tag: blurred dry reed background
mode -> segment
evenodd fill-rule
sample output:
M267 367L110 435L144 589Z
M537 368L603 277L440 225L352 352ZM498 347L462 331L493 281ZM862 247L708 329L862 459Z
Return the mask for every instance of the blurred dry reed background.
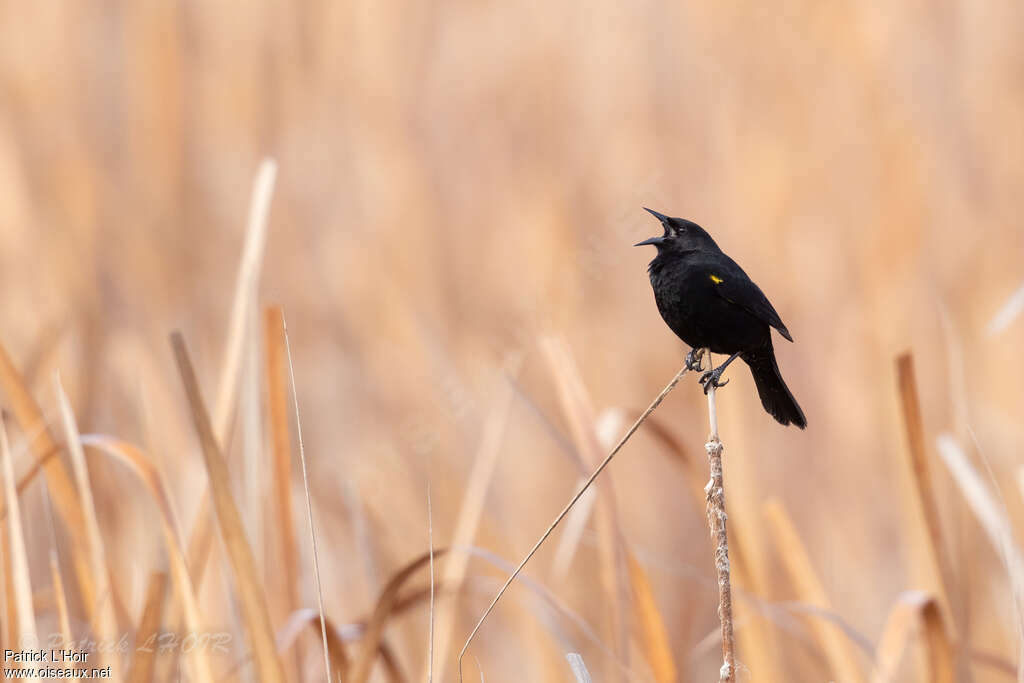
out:
M645 272L651 253L628 245L659 230L641 205L700 221L770 295L797 342L777 345L782 370L811 422L806 432L781 428L760 410L748 371L736 365L718 399L729 507L740 681L1020 681L1024 442L1024 319L1010 312L990 326L1024 280L1020 189L1024 183L1024 7L1019 2L702 4L548 3L168 3L0 2L0 345L0 390L20 511L5 488L3 647L32 631L81 639L125 636L126 651L101 654L125 680L271 680L279 667L290 680L323 680L316 593L278 309L287 310L334 663L351 680L426 680L428 653L428 482L438 566L434 680L453 680L455 652L502 579L609 445L682 364L684 349L658 318ZM489 619L467 658L467 677L498 681L571 681L566 653L579 652L595 681L700 681L718 675L714 576L703 512L705 402L689 377L638 434ZM265 155L279 163L264 247L240 282L252 182ZM182 330L212 433L203 451L167 334ZM232 501L246 535L224 534L203 494L222 460L228 473L216 491ZM190 634L227 634L220 649L183 640ZM277 657L268 637L295 641ZM154 633L167 649L136 647Z

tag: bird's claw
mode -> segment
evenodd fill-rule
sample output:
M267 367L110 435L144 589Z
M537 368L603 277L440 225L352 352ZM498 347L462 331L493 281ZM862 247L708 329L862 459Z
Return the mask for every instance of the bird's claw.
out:
M703 349L691 349L686 356L686 368L691 371L700 372L704 370L702 362L704 353Z
M724 368L718 368L704 373L699 380L703 387L704 393L706 396L712 388L721 388L728 384L730 380L720 381L721 376Z

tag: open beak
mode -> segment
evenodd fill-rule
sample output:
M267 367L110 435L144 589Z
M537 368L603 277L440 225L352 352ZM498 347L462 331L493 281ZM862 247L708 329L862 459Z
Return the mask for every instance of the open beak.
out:
M665 235L658 237L653 237L640 242L634 245L635 246L653 245L657 246L663 243L666 239L668 235L668 223L669 217L665 215L648 208L644 207L644 210L650 213L660 221L665 229Z
M649 212L651 214L663 223L669 219L669 217L665 215L653 210L646 207L643 207L645 211Z

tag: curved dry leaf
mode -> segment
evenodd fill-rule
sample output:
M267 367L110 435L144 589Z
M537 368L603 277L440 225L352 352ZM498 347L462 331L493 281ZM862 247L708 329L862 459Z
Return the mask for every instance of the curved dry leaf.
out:
M381 640L386 623L398 602L398 592L409 578L418 570L430 562L431 553L427 552L414 559L396 572L382 590L373 613L368 622L362 640L362 644L352 668L352 683L364 683L368 680L372 664L378 653L385 655L381 647ZM445 554L448 550L443 548L434 550L433 555L435 559Z
M954 651L948 638L937 600L931 595L923 591L906 591L901 593L890 612L875 654L875 671L872 677L873 683L883 683L896 680L898 668L911 637L923 626L928 655L926 659L931 670L928 680L940 683L951 683L954 679Z
M114 587L106 560L106 554L95 506L90 479L76 419L58 374L54 378L55 392L60 410L68 452L83 514L90 565L93 583L97 592L97 600L93 607L93 621L96 634L105 642L116 642L118 625L114 605L118 600L114 595ZM120 675L118 658L100 650L97 654L97 661L100 668L111 664L115 675Z
M1017 641L1018 667L1017 675L1018 681L1024 683L1024 556L1015 540L1012 525L1003 505L999 505L999 490L991 491L954 438L946 433L938 437L939 454L999 556L1006 570L1015 606L1014 615Z
M301 632L307 628L315 632L317 639L322 638L320 615L317 610L307 608L294 611L289 616L285 624L279 629L276 637L278 652L282 656L293 646ZM344 682L348 680L348 672L350 663L344 641L329 617L325 616L326 630L333 675L338 680Z
M127 466L140 480L158 509L173 578L183 609L188 628L195 633L202 632L202 622L196 597L183 552L177 522L159 472L140 449L128 442L116 438L98 434L86 434L81 436L82 444L109 456ZM204 648L193 648L191 652L195 678L206 683L212 682L213 676Z

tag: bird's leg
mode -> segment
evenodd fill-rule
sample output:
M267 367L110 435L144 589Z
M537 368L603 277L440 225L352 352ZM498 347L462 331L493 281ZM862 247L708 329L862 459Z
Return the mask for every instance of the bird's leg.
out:
M740 351L733 354L717 368L710 370L702 375L699 380L704 388L704 393L707 394L712 387L718 388L726 385L729 380L723 382L719 382L722 374L729 364L740 355Z
M685 366L688 370L696 372L701 372L703 369L702 361L704 350L703 348L693 348L687 353Z

